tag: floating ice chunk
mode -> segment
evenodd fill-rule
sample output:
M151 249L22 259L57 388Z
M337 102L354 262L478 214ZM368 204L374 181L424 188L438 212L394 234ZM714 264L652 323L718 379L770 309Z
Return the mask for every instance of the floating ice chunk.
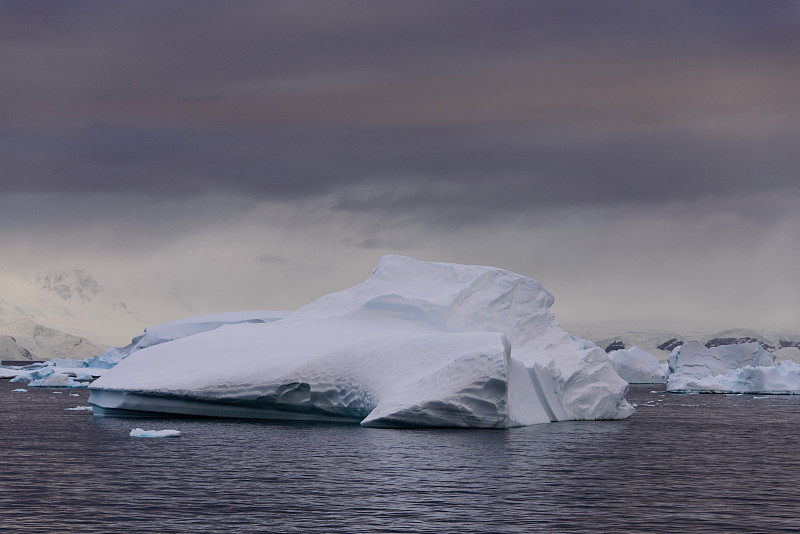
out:
M86 388L89 383L77 381L68 375L66 374L52 374L44 378L32 381L28 385L28 387L47 387L70 388ZM58 394L62 392L54 392Z
M700 378L711 375L724 374L748 365L753 366L775 366L775 356L763 349L758 342L730 345L725 345L707 348L698 341L692 341L675 348L669 357L668 362L671 373L678 373L683 377L690 376L696 378Z
M628 384L619 377L601 348L561 331L550 308L554 297L534 280L491 267L424 262L396 256L383 257L371 278L359 285L321 298L282 319L271 323L231 324L136 351L92 384L90 400L97 415L122 415L145 412L270 419L317 420L361 423L367 426L445 426L502 428L549 421L591 419L623 419L634 412L625 398Z
M631 384L648 384L657 383L661 384L666 383L667 376L664 366L653 356L635 346L631 348L613 351L608 354L609 359L614 368L621 378Z
M53 368L47 367L22 372L18 374L9 381L12 383L28 383L48 377L55 372Z
M12 392L27 392L27 389L19 388L15 389L13 389Z
M757 343L719 346L708 349L696 341L675 349L669 359L670 367L673 371L668 380L667 390L674 392L729 393L800 394L800 365L790 360L782 361L779 365L775 365L775 356L765 350Z
M66 408L65 411L91 411L94 409L90 406L78 406L76 407L70 408Z
M177 430L168 429L162 430L145 430L141 428L135 428L131 430L130 435L132 437L152 438L169 437L181 437L181 432Z
M290 313L285 311L239 311L189 317L153 326L147 327L144 334L136 337L126 347L112 347L99 356L85 360L86 366L92 368L111 368L129 355L139 350L199 333L216 329L224 325L249 323L256 324L268 323L280 320Z

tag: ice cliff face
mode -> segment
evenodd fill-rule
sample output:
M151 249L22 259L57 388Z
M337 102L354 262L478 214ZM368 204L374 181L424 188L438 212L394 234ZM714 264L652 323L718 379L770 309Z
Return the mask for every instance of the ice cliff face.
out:
M709 348L696 341L687 343L675 349L669 359L670 374L667 384L667 390L672 392L693 393L754 393L777 394L800 394L800 365L790 360L776 364L774 354L765 350L759 342L716 346Z
M624 398L628 385L616 374L604 351L561 330L550 308L554 297L534 280L497 268L426 262L396 256L383 257L371 277L360 285L321 298L276 322L260 324L235 324L143 349L126 358L92 385L91 401L98 415L143 411L274 419L301 419L358 422L365 426L431 426L499 428L562 420L627 418L634 410Z

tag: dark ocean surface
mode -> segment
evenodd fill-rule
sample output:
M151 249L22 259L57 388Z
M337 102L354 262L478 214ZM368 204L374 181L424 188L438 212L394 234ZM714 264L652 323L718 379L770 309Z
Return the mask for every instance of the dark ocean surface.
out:
M391 430L317 424L295 424L196 419L130 419L96 418L90 413L65 409L87 405L88 390L30 389L24 394L11 391L24 386L0 379L0 531L12 533L101 532L191 533L196 532L800 532L800 396L667 395L661 386L633 386L628 398L639 407L630 420L611 422L567 422L507 430ZM128 433L133 428L181 430L180 438L131 438Z

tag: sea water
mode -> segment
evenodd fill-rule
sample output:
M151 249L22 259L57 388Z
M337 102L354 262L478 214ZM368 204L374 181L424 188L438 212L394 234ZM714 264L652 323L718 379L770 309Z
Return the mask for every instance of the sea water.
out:
M0 532L82 532L594 532L797 532L800 527L800 396L667 395L661 386L633 386L628 398L639 407L631 418L621 421L555 423L507 430L401 430L367 429L349 425L295 424L203 419L122 419L94 417L89 411L67 409L87 405L88 391L29 388L27 392L11 392L19 386L0 379ZM178 438L142 439L128 435L135 428L180 430Z

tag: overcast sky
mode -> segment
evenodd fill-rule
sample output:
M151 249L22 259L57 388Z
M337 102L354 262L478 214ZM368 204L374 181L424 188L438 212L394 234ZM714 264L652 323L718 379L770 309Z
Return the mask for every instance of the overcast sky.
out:
M581 1L403 2L0 1L0 268L9 269L86 268L136 302L137 312L155 322L175 318L175 301L184 302L184 314L247 309L291 309L366 279L381 255L395 253L428 260L495 265L538 279L556 296L555 312L565 327L604 322L619 330L752 327L800 331L800 3L793 1Z

